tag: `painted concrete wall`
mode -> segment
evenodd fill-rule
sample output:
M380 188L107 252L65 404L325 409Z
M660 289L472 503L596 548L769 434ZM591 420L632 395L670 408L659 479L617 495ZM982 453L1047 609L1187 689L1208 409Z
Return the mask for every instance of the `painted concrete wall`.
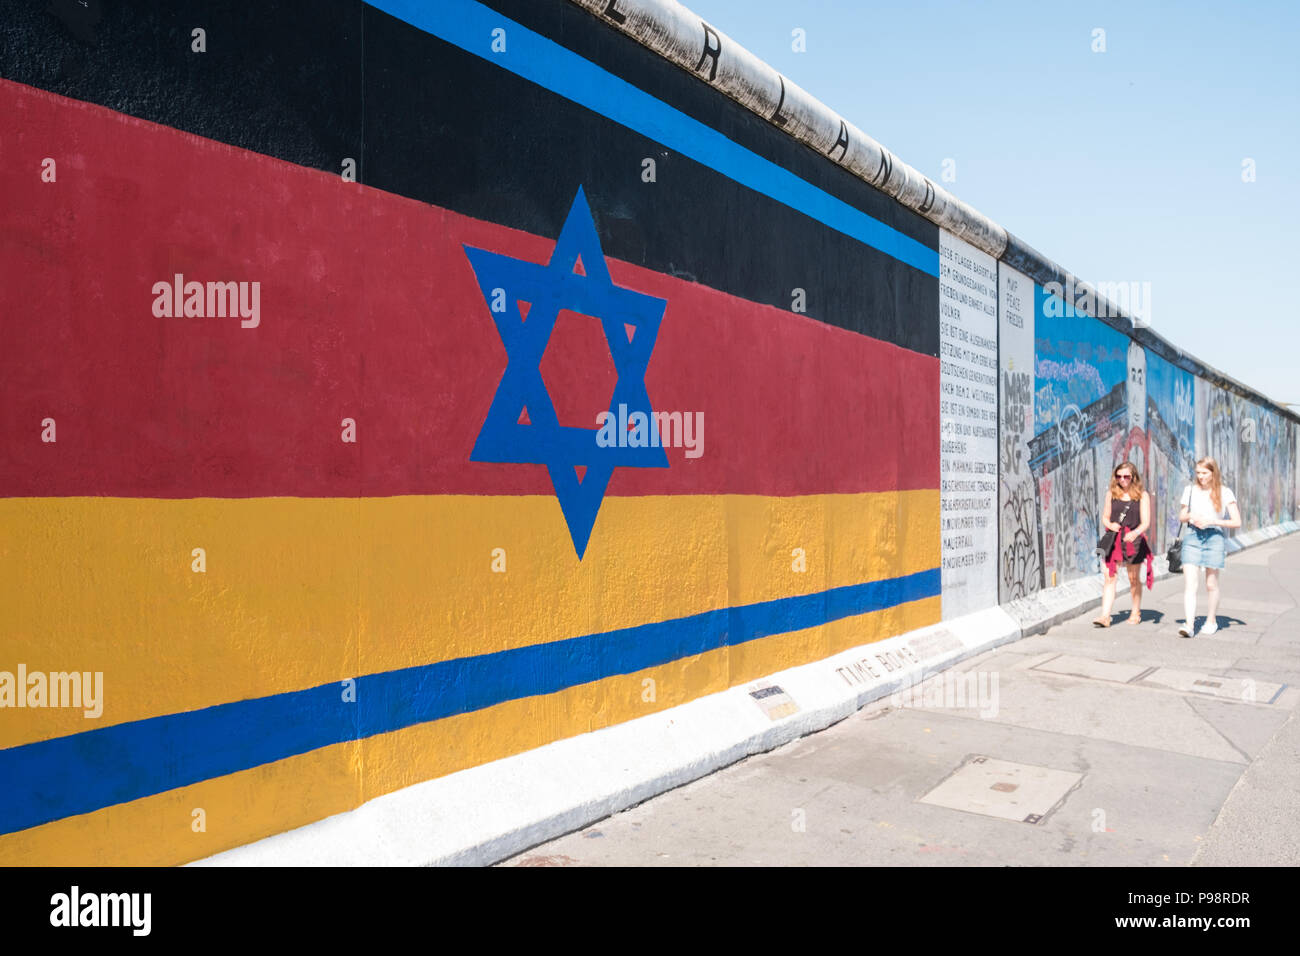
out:
M709 69L710 31L700 29L700 69L683 70L574 3L498 0L140 3L21 11L1 27L0 311L6 325L0 428L0 778L0 863L180 863L350 809L386 792L689 701L775 671L958 615L1088 572L1102 476L1119 454L1142 454L1165 501L1195 449L1217 449L1250 523L1272 524L1295 514L1295 423L1137 346L1097 319L1060 316L1038 282L995 258L994 228L956 236L893 197L914 198L913 176L871 187L855 171L879 144L834 141L815 151L720 91L741 74Z

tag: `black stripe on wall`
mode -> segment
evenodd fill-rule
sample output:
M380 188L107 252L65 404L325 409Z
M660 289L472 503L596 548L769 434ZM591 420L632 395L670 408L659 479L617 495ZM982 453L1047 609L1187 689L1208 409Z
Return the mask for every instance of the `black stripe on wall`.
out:
M84 8L73 2L23 7L0 26L0 76L334 174L347 156L358 160L360 179L371 186L539 235L557 236L579 184L587 191L607 254L758 302L789 310L796 289L803 289L808 316L932 355L938 348L937 280L527 81L355 0L280 0L264 3L125 0ZM796 142L700 81L564 0L491 0L492 8L563 45L906 235L937 249L937 228ZM644 159L655 159L655 183L642 181ZM193 52L194 29L205 30L206 52Z

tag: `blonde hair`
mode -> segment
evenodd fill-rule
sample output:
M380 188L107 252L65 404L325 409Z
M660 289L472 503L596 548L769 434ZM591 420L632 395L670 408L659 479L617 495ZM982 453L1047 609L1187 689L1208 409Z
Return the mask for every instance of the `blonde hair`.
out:
M1221 494L1222 482L1220 468L1214 458L1207 456L1196 461L1196 469L1204 467L1211 472L1211 479L1209 487L1212 502L1217 512L1222 513L1222 498ZM1200 487L1199 479L1195 479L1195 486Z
M1117 498L1126 493L1132 500L1140 501L1144 492L1141 475L1131 461L1124 461L1115 467L1112 472L1112 476L1109 490L1112 497ZM1122 489L1115 475L1122 469L1127 469L1133 477L1127 489Z

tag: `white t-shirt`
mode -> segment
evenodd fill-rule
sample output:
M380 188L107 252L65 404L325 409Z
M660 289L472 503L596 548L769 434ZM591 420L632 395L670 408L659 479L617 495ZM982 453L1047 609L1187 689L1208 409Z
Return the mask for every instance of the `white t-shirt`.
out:
M1193 519L1199 518L1208 522L1217 518L1222 519L1229 519L1228 505L1237 502L1231 488L1221 485L1221 500L1223 508L1221 513L1216 514L1211 494L1208 490L1200 488L1199 484L1185 488L1181 501L1181 506L1189 508L1189 517Z

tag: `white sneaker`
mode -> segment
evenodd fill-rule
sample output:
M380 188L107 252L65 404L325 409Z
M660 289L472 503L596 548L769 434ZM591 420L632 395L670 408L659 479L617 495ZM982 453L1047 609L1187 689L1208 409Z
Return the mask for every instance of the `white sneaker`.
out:
M1184 624L1178 628L1178 633L1181 637L1188 638L1192 638L1194 633L1192 625L1188 624Z
M1212 635L1218 631L1217 619L1210 619L1202 626L1200 633L1203 635Z

